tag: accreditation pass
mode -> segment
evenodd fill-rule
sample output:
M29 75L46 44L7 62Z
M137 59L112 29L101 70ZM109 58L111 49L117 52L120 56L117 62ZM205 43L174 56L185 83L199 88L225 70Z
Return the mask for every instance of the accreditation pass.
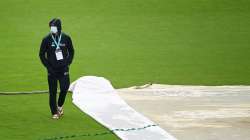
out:
M62 50L60 49L56 49L55 52L57 61L58 60L62 60L63 58Z

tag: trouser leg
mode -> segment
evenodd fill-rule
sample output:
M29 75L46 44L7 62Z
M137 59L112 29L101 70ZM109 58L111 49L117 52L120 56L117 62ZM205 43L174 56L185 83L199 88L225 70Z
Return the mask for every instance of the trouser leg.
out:
M69 75L66 75L64 76L60 78L59 77L60 89L60 93L58 101L58 106L61 107L62 107L65 101L66 95L67 94L70 83Z
M52 116L53 114L57 114L57 106L56 102L57 86L57 79L55 77L49 76L48 76L49 92L49 103Z

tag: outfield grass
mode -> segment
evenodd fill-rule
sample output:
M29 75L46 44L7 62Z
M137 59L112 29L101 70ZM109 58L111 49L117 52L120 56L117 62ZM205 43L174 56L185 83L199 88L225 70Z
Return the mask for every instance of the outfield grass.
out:
M45 140L51 138L64 136L80 135L89 134L93 135L97 133L108 132L105 128L101 126L88 116L78 110L71 102L70 98L67 99L65 106L65 115L59 120L52 120L50 115L48 106L47 95L20 95L18 96L1 96L0 99L1 104L0 108L1 112L0 135L0 139L5 140ZM109 135L82 137L76 137L69 139L76 140L118 140L115 135L111 134L107 134Z
M250 85L250 27L250 2L246 0L138 0L104 0L65 0L57 1L45 0L41 1L21 0L0 1L0 61L0 91L18 91L47 89L46 71L41 64L38 55L39 47L41 40L49 31L48 24L49 20L54 17L61 17L63 30L72 37L76 53L74 61L71 67L71 82L81 76L90 75L104 76L109 79L116 88L142 84L149 82L168 84L211 85ZM47 100L47 95L34 95L30 96L14 96L8 97L0 96L1 106L0 120L6 122L1 124L0 139L34 139L45 136L78 132L105 130L85 116L72 106L68 97L67 104L68 112L72 112L71 116L67 113L62 121L54 122L49 119ZM59 127L63 128L63 132L60 132Z

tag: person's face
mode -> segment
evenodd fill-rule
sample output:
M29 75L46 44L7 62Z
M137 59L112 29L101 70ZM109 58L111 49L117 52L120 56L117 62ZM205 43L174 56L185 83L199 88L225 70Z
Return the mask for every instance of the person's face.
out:
M58 30L56 26L51 26L50 29L51 33L56 34L57 34Z

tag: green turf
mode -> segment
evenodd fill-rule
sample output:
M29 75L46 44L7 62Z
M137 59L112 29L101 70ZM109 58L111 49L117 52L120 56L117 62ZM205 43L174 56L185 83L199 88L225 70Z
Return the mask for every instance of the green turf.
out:
M59 120L52 120L50 115L48 106L47 95L43 94L44 95L29 95L7 96L1 96L0 99L1 104L0 108L1 112L0 135L0 139L7 140L45 140L51 138L57 137L77 135L77 137L71 138L73 140L119 140L113 134L109 134L100 136L92 136L98 133L108 132L105 128L101 126L88 116L78 110L71 102L70 98L66 101L65 106L65 115ZM88 134L93 135L88 137L86 136L82 137L78 135L85 135Z
M76 51L75 59L71 67L71 82L81 76L90 75L104 76L109 79L116 88L142 84L150 82L169 84L214 85L250 85L250 27L250 1L246 0L124 0L45 0L41 1L29 0L1 0L0 5L0 53L0 91L18 91L47 89L46 72L42 66L38 57L39 46L42 38L49 32L48 21L54 17L61 17L64 31L71 35ZM0 97L1 102L0 121L4 120L6 128L0 126L0 137L8 138L7 134L12 134L11 139L23 139L27 137L32 140L42 136L55 135L61 133L57 128L61 126L66 133L73 133L74 129L83 132L92 130L97 132L99 125L86 129L84 124L94 122L82 119L82 114L68 103L68 112L73 111L74 115L65 116L64 121L52 122L48 118L47 95L36 96ZM23 104L22 100L29 100L30 105L22 106L20 110L16 109ZM29 116L35 105L36 113ZM76 120L83 120L81 125ZM43 120L43 123L32 123ZM76 116L75 120L69 119ZM8 113L13 116L10 119ZM56 122L60 125L52 125ZM75 127L72 131L69 127ZM7 110L2 104L9 108ZM30 132L32 135L27 136Z

